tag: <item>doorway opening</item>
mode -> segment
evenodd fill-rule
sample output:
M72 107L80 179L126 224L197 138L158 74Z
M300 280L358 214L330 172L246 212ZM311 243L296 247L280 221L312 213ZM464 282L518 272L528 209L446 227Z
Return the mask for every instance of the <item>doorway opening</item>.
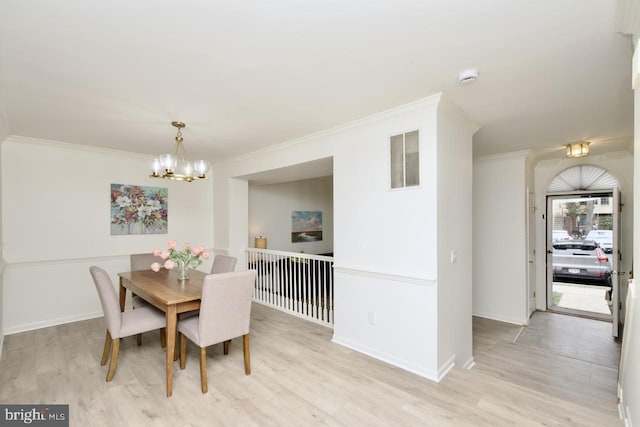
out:
M547 230L547 296L547 310L611 321L613 338L619 337L620 321L620 234L620 213L621 209L619 183L617 178L607 170L593 165L579 165L564 170L557 174L548 186L546 222ZM606 301L609 313L602 308L602 298ZM581 299L583 303L573 304ZM593 305L583 301L593 301Z
M611 299L612 291L613 221L613 192L606 193L565 195L548 197L547 229L551 230L551 247L546 251L551 253L551 278L547 295L547 308L552 311L612 321L612 304Z

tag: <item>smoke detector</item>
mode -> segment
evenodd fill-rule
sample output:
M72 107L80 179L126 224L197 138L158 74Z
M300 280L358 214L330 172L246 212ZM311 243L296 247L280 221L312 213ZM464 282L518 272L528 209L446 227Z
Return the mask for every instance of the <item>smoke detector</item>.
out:
M466 85L475 82L478 77L478 71L474 69L469 69L463 71L459 73L458 78L459 83L462 85Z

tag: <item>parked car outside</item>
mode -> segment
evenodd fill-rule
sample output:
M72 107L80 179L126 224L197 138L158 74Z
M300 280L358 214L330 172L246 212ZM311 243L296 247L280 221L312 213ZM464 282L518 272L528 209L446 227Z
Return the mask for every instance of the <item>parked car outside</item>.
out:
M610 286L611 265L608 257L594 240L588 240L580 240L558 241L553 244L553 253L552 257L553 271L553 281L576 283L590 284Z
M558 241L571 240L571 236L569 234L567 230L553 230L552 233L552 241L554 242Z
M605 253L612 253L612 238L613 240L612 230L592 230L588 232L588 233L585 239L593 240L596 241Z

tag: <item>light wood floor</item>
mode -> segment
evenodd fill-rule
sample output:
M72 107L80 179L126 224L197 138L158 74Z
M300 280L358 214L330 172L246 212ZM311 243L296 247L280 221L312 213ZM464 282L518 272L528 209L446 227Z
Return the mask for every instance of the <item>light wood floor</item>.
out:
M209 394L201 395L197 349L189 346L186 370L180 371L177 364L172 398L166 398L164 382L164 356L157 333L144 334L142 346L136 347L134 337L123 340L114 381L105 383L106 368L99 365L105 331L102 318L6 336L0 364L0 403L70 403L71 426L298 426L320 425L341 426L530 426L544 425L621 426L616 410L616 368L513 343L520 327L484 319L474 319L474 355L477 365L471 370L455 368L438 384L332 343L330 329L254 304L252 316L252 375L244 376L241 340L233 340L229 356L222 356L222 345L209 348L208 359Z

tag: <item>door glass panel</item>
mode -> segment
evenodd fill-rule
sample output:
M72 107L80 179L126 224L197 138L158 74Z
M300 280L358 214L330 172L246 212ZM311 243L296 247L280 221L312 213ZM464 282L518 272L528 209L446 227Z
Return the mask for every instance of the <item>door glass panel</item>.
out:
M608 195L594 197L550 197L550 213L548 226L551 230L552 272L553 280L548 301L549 308L562 311L582 313L595 317L606 319L611 319L611 308L610 303L611 289L613 227L612 197Z

